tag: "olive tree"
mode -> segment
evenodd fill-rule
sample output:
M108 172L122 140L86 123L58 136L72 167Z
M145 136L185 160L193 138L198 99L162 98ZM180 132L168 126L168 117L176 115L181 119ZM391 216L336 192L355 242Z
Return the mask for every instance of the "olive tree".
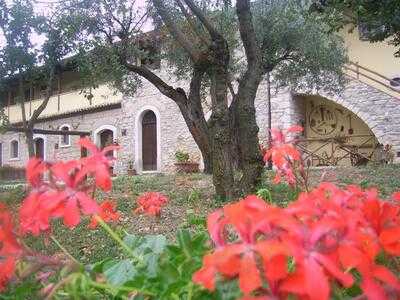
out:
M78 58L81 72L87 73L87 85L105 81L125 93L134 93L144 78L178 106L187 126L203 156L206 172L212 173L217 195L227 198L254 191L264 167L259 146L259 129L256 119L255 101L257 90L267 74L279 85L293 85L291 87L336 89L343 81L342 66L346 60L342 42L337 36L329 33L321 18L316 19L310 11L310 5L307 1L283 0L277 1L261 0L257 1L237 0L234 5L230 2L185 0L151 0L146 7L139 9L133 0L66 0L62 6L63 15L72 30L82 35ZM156 70L140 62L161 59L168 67L169 73L184 79L189 84L175 87ZM154 31L143 32L148 18L153 21ZM160 52L148 51L155 46L161 48ZM206 102L211 116L206 118Z

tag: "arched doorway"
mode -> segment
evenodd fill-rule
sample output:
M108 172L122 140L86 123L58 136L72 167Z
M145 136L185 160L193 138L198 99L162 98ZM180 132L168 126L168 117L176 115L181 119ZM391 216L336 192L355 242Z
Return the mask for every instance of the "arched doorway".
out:
M36 137L34 140L34 146L35 156L43 160L45 159L45 145L44 138L40 137Z
M142 120L142 153L143 171L153 171L157 170L157 120L156 116L154 112L149 110L144 113Z

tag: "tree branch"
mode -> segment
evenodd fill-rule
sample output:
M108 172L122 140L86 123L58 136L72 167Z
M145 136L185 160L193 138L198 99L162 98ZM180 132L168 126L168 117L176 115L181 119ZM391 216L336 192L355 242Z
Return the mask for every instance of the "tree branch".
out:
M204 44L209 45L210 43L204 36L196 26L196 25L193 21L190 15L185 8L183 4L180 0L175 0L175 1L188 22L189 25L192 29L194 33L196 33L199 38Z
M187 99L185 94L182 89L176 89L169 85L158 76L146 67L134 65L129 63L125 60L121 59L121 64L125 66L128 70L137 74L141 76L147 80L151 83L164 95L176 102L181 102Z
M19 78L19 83L18 87L19 91L21 112L22 116L22 124L24 129L27 129L27 122L25 106L24 95L24 89L23 82L24 80L22 76L22 72L20 71L21 76Z
M211 36L211 37L213 40L221 38L221 36L220 34L209 21L203 13L196 5L192 0L183 0L187 5L193 13L201 22L207 30Z
M162 0L152 0L157 11L171 34L186 51L192 60L196 62L200 55L200 54L193 46L188 40L187 38L178 27L168 12Z
M248 65L252 68L258 65L261 59L261 55L259 47L257 42L256 37L252 16L250 8L250 0L237 0L236 7L237 16L238 16L240 36L244 47Z
M52 66L51 67L49 77L47 85L45 98L38 108L34 110L30 119L29 118L28 127L33 127L38 118L47 106L48 103L51 97L52 88L54 80L56 66L54 65Z

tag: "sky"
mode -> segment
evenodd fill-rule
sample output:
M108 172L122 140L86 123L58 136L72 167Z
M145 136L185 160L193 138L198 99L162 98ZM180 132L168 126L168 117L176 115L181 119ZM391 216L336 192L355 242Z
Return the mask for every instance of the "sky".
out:
M47 15L51 14L52 10L54 10L56 6L61 0L34 0L35 6L34 5L35 11L36 13L42 15ZM36 46L37 48L44 41L44 37L33 33L32 37L32 41ZM137 8L145 6L145 0L136 0L136 4ZM0 33L0 47L4 46L5 41L3 37L1 31ZM144 30L146 31L151 29L151 25L150 23L146 25L145 26ZM8 4L12 4L12 0L6 0L7 5Z

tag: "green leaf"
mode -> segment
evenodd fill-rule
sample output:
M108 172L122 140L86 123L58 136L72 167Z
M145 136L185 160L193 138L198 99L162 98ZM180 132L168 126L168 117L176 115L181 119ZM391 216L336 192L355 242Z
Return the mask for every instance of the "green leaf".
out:
M161 254L165 250L167 243L165 236L161 235L150 235L140 236L131 234L127 234L123 241L139 255L143 255L152 252L156 254Z
M99 273L103 272L103 269L104 271L106 265L113 262L114 260L110 258L106 258L108 259L105 259L90 265L86 267L87 270L92 272Z
M104 271L104 275L106 276L108 282L113 285L122 285L128 281L133 279L137 274L137 272L131 260L127 259L120 261Z

